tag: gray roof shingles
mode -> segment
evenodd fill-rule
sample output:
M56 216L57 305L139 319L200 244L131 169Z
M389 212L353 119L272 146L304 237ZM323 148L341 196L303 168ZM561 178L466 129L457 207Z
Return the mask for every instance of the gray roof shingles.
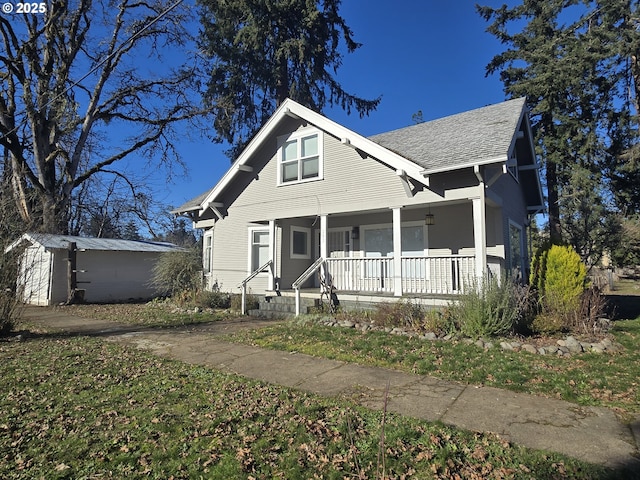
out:
M525 98L519 98L427 122L369 137L369 139L421 166L426 170L443 170L508 155L507 154L524 108Z
M437 171L452 170L478 162L506 156L521 118L526 99L522 97L411 126L372 136L370 140L419 165L427 171ZM185 203L171 213L178 213L193 210L201 204L212 189L210 189Z

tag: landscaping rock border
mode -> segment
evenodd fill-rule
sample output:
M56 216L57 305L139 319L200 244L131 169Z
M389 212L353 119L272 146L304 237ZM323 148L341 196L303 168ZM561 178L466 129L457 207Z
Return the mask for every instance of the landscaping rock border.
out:
M322 317L314 321L319 324L332 327L347 328L353 328L363 332L374 331L382 331L392 335L415 337L427 341L460 341L466 344L473 344L487 351L497 346L504 351L523 352L541 355L552 355L566 357L576 354L592 352L597 354L610 353L622 350L622 346L616 343L609 337L605 337L596 341L579 340L572 335L557 340L553 343L554 339L547 339L541 343L539 339L535 342L527 342L525 338L521 341L510 339L494 339L490 340L482 338L476 340L469 338L461 338L451 335L439 336L433 332L417 332L410 329L398 327L381 327L368 322L361 322L350 320L340 320L330 317Z

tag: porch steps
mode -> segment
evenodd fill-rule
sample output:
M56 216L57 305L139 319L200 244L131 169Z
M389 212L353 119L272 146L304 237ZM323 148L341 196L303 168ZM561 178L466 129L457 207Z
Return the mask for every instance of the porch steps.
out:
M249 310L248 314L255 317L270 318L282 318L295 316L295 295L293 291L282 291L280 295L275 292L268 292L263 296L259 296L259 309ZM352 310L356 311L373 310L382 302L388 302L393 303L404 299L388 295L373 296L369 294L360 294L356 292L338 292L339 308L343 310ZM456 297L452 295L429 295L419 296L418 295L403 298L421 304L427 308L437 309L441 308ZM314 288L312 292L306 291L301 294L301 314L313 313L320 299L320 293Z
M259 309L251 310L248 312L250 316L267 318L290 317L295 316L295 297L291 296L266 295L259 300ZM301 297L301 314L310 313L316 305L317 300L306 297Z

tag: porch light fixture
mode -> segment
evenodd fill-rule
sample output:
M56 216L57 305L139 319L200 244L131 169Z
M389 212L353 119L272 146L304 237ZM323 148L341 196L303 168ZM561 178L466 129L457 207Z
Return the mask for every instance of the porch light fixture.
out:
M359 232L360 230L358 226L355 227L354 226L351 232L351 238L354 239L359 239Z
M425 225L430 226L436 225L435 224L435 218L433 214L429 211L425 216Z

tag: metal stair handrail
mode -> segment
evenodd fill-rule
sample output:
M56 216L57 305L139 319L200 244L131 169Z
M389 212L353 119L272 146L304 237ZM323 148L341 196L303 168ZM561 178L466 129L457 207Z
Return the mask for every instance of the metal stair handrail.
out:
M247 277L238 285L238 288L240 288L244 285L245 285L251 280L264 271L273 264L273 260L269 260L263 265L254 271Z
M242 289L241 314L244 315L246 314L246 286L248 282L254 278L260 273L272 267L273 263L271 259L254 271L237 286Z
M324 257L320 257L292 283L292 287L294 288L295 292L295 298L296 302L295 307L296 312L295 313L297 317L300 313L300 288L303 283L313 274L324 265L325 261Z
M320 257L291 284L294 289L299 289L302 284L316 271L320 268L325 261L325 258Z

